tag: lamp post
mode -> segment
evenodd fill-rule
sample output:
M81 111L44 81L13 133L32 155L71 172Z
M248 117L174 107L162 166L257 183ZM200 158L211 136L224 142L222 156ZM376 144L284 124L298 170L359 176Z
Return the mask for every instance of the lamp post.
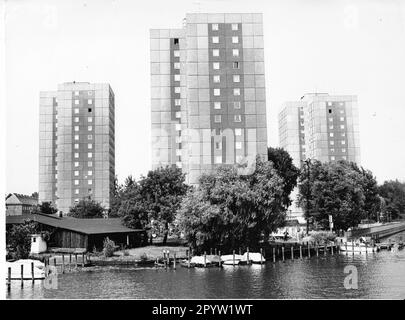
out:
M307 222L306 235L310 234L309 233L309 222L310 216L309 218L310 210L310 203L309 199L310 195L310 168L311 160L309 159L307 159L304 161L306 165L307 181L306 203L306 208Z

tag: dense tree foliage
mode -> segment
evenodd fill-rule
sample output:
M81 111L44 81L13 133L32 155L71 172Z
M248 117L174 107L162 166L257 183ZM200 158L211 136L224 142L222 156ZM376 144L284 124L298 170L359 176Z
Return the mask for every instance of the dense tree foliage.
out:
M69 209L68 216L69 216L77 218L103 218L105 209L104 208L101 204L93 200L87 199L83 199L79 201L79 202Z
M35 206L32 211L33 214L41 213L44 214L55 214L57 213L57 209L53 206L51 202L43 202L40 204Z
M278 175L271 162L261 160L257 158L254 172L249 175L239 175L236 167L222 166L218 168L212 173L204 174L200 177L198 189L187 194L177 215L176 222L191 245L199 250L206 250L210 247L220 246L223 250L229 250L236 247L257 246L260 241L268 238L269 234L284 223L285 217L285 210L283 204L283 179Z
M377 192L377 186L376 181L370 171L360 168L354 163L344 161L324 163L314 160L304 164L299 182L299 187L298 204L303 208L306 219L312 219L324 229L329 229L329 224L328 215L332 215L335 229L340 230L346 230L350 227L354 227L363 219L369 217L375 217L380 209L379 207L380 201Z
M124 224L132 228L144 228L149 230L149 236L155 228L163 231L163 244L167 241L169 226L173 221L176 212L180 206L182 199L187 192L188 186L184 183L185 179L184 175L180 169L176 167L163 167L148 172L147 177L142 177L138 182L129 176L117 194L116 207L117 214L122 217Z
M405 183L401 183L401 182L397 180L393 181L385 181L380 187L379 185L378 191L380 195L384 200L384 220L389 221L400 218L402 214L405 215Z
M31 220L27 220L20 224L16 224L12 226L10 230L6 234L6 242L11 251L11 254L14 259L24 259L28 258L30 251L31 243L31 239L30 235L38 232L39 228L38 223Z
M290 195L292 191L297 184L297 180L299 176L300 172L298 168L294 165L291 157L288 152L281 148L276 148L268 147L268 160L273 163L274 167L278 174L283 180L283 204L287 209L291 204Z

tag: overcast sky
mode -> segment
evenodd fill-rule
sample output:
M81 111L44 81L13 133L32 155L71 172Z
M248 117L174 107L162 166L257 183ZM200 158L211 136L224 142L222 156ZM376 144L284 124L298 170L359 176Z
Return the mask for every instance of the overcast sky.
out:
M149 28L180 28L186 13L197 12L262 12L264 16L264 32L266 76L268 137L270 146L278 146L277 114L283 101L299 99L304 93L318 91L333 94L358 94L362 166L373 171L379 182L389 179L405 179L405 1L398 0L372 1L293 0L185 1L134 1L130 0L54 1L30 1L16 0L6 2L5 25L6 93L6 192L31 193L38 190L38 140L39 92L43 90L56 90L58 83L73 81L109 82L116 95L116 172L121 182L130 174L137 178L151 169L149 45Z

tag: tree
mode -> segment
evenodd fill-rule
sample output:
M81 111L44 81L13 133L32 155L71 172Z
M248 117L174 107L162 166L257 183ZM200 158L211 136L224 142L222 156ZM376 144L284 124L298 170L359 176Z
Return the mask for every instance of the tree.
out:
M370 171L365 170L352 163L345 161L322 163L314 159L313 161L305 163L299 181L299 186L298 205L304 209L304 214L306 219L314 219L323 229L328 229L329 225L329 215L332 215L335 229L341 229L346 230L350 227L354 227L370 214L374 215L378 211L380 201L375 191L376 182Z
M28 258L30 251L31 243L31 239L30 235L38 232L39 228L38 223L28 219L21 224L17 224L13 225L11 229L6 233L6 241L12 252L13 258L18 259L24 259Z
M260 241L267 239L270 233L282 225L285 219L285 210L283 204L283 179L278 175L271 162L263 161L258 156L254 172L249 175L239 175L236 167L222 166L218 168L213 172L204 174L200 177L198 189L189 192L183 201L176 218L176 222L184 233L190 245L201 251L220 245L223 250L228 250L238 247L257 247Z
M68 217L69 216L77 218L102 218L104 215L105 208L101 206L101 204L93 200L86 199L82 199L84 200L81 200L76 204L72 207L70 207L70 209L68 213Z
M38 192L34 192L31 194L31 198L32 197L36 199L38 199L39 195L38 196Z
M164 229L163 244L166 244L168 235L169 225L174 219L176 211L179 209L182 199L185 195L189 187L184 183L185 177L180 168L172 166L172 167L166 166L148 172L147 177L141 177L139 184L139 191L143 201L143 208L148 214L149 222L154 220Z
M53 206L51 202L42 202L40 205L39 204L36 211L40 212L38 213L49 214L55 214L57 213L57 209Z
M300 172L298 168L294 165L291 157L288 152L281 148L276 148L268 147L268 160L273 163L274 167L278 174L283 180L283 203L286 209L291 205L290 195L292 191L297 184L297 180L299 176Z
M400 218L401 216L405 214L405 183L401 183L400 181L396 180L391 180L389 181L385 181L382 185L378 187L378 192L384 200L385 206L384 210L386 218L388 221Z

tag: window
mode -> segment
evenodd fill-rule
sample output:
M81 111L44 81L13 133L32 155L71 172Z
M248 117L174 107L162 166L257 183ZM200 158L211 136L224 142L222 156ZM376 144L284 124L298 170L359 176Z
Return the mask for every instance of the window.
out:
M88 117L88 122L93 122L93 118L92 117Z
M219 25L217 24L212 24L212 30L214 31L218 31L219 29Z
M221 115L215 115L214 118L214 122L217 123L221 123Z
M232 24L231 28L232 26L232 30L236 31L237 29L238 31L238 25L239 24L236 23Z
M178 38L174 38L173 41L173 43L176 44L174 45L179 44L179 39Z
M329 122L333 122L333 118L330 117L329 120Z
M180 51L178 50L174 50L173 53L174 57L180 57Z
M74 120L74 122L79 122L79 118L77 117L75 117Z
M235 109L240 109L241 107L241 102L240 101L237 101L233 102L233 105Z
M341 143L343 145L345 145L345 140L342 140Z
M235 135L237 136L241 136L242 134L242 129L240 128L236 128L235 131Z
M330 130L333 130L334 128L333 124L332 126L331 124L329 127Z
M94 93L92 91L88 91L88 95L90 96Z
M92 167L93 166L93 162L92 161L88 161L88 167Z
M74 175L77 176L79 176L79 171L74 171Z
M74 180L74 184L77 185L79 185L79 180Z
M239 69L239 62L233 62L233 69Z
M77 131L75 132L79 131L79 126L74 126L74 131Z
M342 108L340 111L340 114L344 114L344 110Z
M329 136L332 137L334 136L334 133L330 133Z
M233 95L236 96L240 96L240 88L234 88L233 91Z
M332 113L332 109L330 109L328 111L330 115Z
M74 94L75 96L79 96L79 91L75 91Z
M92 180L88 180L88 185L92 185Z
M181 124L176 124L175 126L175 130L178 131L182 130L181 129Z
M174 65L174 69L180 69L180 63L179 62L175 62Z
M89 152L88 154L88 158L92 158L93 155L92 152Z
M331 160L334 161L335 160L335 156L331 156Z
M89 113L92 112L92 108L88 108L88 111Z
M334 145L334 141L330 141L330 145Z
M212 43L218 44L219 42L219 37L218 36L214 36L213 38L212 36Z
M343 137L345 137L345 132L342 132L341 135Z
M234 57L238 57L239 55L239 49L233 49L232 52Z
M215 88L214 91L214 96L220 96L220 89L219 88Z
M180 81L180 74L175 74L174 77L174 81Z
M235 43L239 43L239 38L237 36L233 36L232 39L232 43L237 44Z
M181 92L181 88L179 87L175 87L175 93L179 94Z
M340 121L344 121L344 117L340 117Z
M88 126L88 131L92 131L93 130L93 126Z
M219 57L219 49L213 49L212 51L212 55L216 57Z
M88 135L88 140L92 140L93 138L93 136L92 135Z
M75 108L74 111L75 114L78 114L79 113L79 109Z
M79 144L74 144L74 148L77 149L79 149Z
M75 189L75 194L79 194L79 189Z
M340 129L344 129L346 127L344 125L340 125Z
M181 99L175 99L175 106L181 106Z
M218 164L222 163L222 156L216 156L215 159L215 163Z
M216 150L222 150L222 143L220 142L216 142L215 145Z
M178 111L176 112L175 113L175 117L177 118L181 118L181 113L182 112Z
M220 81L220 75L214 75L213 78L213 82L215 83L219 83Z
M242 142L236 142L235 144L235 148L238 150L241 150L242 148Z
M347 157L346 156L342 156L343 161L344 160L347 160Z
M221 109L221 102L214 102L214 109Z
M76 104L74 105L79 105L79 100L75 99L74 103Z
M218 62L214 62L213 64L213 68L214 70L218 70L220 67L220 63Z
M88 176L92 176L92 171L90 170L88 170Z
M333 149L332 147L330 150L331 153L334 153L335 151L334 147Z
M79 162L74 162L74 167L78 167L79 166Z
M238 83L240 82L240 75L233 75L233 82Z
M92 99L88 99L88 105L92 105L93 104L93 100Z
M176 166L179 168L182 168L182 162L178 161L180 162L176 162Z
M91 143L88 144L88 149L92 149L93 148L93 144Z
M234 115L234 122L241 122L241 115Z
M342 153L346 153L346 149L344 148L342 148Z
M79 202L79 199L75 198L77 199L74 199L74 202L77 203Z
M175 142L177 143L181 143L181 136L175 136Z
M79 153L74 153L74 158L79 158Z
M332 106L332 102L327 102L328 107L329 106Z

